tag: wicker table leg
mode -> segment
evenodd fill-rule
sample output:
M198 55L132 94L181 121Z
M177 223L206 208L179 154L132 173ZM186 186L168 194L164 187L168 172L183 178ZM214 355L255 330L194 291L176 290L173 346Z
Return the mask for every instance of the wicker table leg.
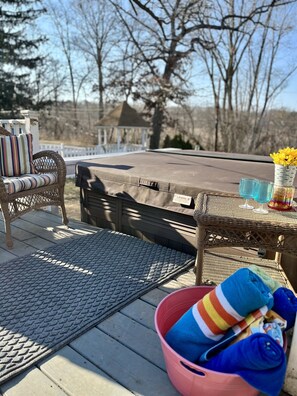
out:
M206 234L204 226L200 225L199 226L197 230L197 252L195 264L196 271L196 285L201 285L202 281L203 269L203 262L204 252L205 238Z
M276 253L275 251L275 260L278 264L279 266L281 263L282 252L281 254L278 250ZM282 244L284 240L284 236L282 235L281 234L278 238L278 244L280 245Z

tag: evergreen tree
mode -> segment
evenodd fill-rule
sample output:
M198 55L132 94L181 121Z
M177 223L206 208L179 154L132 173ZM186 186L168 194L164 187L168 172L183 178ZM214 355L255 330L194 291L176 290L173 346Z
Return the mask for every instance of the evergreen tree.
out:
M12 115L21 108L31 107L33 92L30 83L30 74L32 70L36 68L42 59L37 53L38 48L44 39L40 37L35 39L30 30L30 26L44 10L40 0L0 0L0 110L10 111Z

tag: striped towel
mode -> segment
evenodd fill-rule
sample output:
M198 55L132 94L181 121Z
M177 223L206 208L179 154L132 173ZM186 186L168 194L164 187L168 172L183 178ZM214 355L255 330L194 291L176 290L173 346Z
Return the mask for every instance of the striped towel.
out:
M244 333L248 333L250 328L261 318L264 318L269 311L268 306L264 306L256 310L251 313L244 319L240 322L235 325L226 332L223 336L220 341L210 348L199 357L199 363L205 362L209 360L227 347L231 342L235 342L241 338L245 338L248 336Z
M258 275L246 268L241 268L190 308L173 326L168 332L165 337L166 341L175 351L188 360L194 362L198 362L202 354L220 342L226 334L228 330L241 322L251 313L256 310L265 306L269 309L273 306L273 297L269 289L264 283Z

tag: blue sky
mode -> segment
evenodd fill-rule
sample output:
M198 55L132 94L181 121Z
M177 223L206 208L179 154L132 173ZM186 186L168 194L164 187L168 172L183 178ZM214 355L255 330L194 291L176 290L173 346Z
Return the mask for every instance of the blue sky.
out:
M274 104L278 107L283 107L288 109L291 110L297 111L297 72L295 72L294 76L292 76L288 83L287 87L282 91L276 99Z
M193 73L191 80L192 81L191 85L195 90L195 96L190 99L191 105L196 105L204 107L213 106L213 98L209 84L208 76L207 78L204 71L199 73ZM271 108L282 108L286 109L290 111L297 111L297 71L295 71L281 91L274 99Z

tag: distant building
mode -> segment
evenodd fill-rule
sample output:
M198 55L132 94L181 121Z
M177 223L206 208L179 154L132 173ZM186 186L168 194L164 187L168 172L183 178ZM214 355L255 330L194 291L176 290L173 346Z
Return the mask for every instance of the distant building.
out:
M123 102L94 124L98 127L98 143L99 145L111 143L117 143L118 147L122 144L140 144L144 147L148 147L150 124L142 118L140 114L125 101Z

